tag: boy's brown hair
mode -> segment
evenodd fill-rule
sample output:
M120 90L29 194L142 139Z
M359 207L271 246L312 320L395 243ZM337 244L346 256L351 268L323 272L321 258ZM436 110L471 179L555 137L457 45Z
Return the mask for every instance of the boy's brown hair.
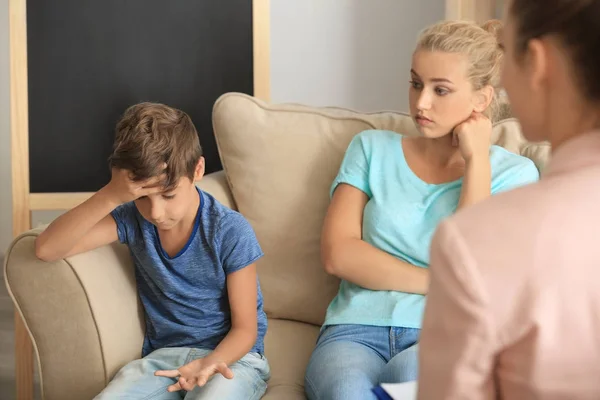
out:
M110 168L125 169L131 171L132 179L139 181L158 176L164 172L167 176L163 185L166 191L175 188L181 177L187 177L193 181L195 169L202 155L202 151L196 129L190 117L183 111L162 104L145 102L130 106L117 124L113 152L109 159ZM162 170L166 163L166 170Z

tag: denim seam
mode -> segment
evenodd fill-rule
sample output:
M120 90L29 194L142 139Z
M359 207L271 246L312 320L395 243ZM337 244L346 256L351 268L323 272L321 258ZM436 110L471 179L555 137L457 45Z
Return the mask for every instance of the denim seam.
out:
M257 377L261 380L266 383L266 382L268 379L263 378L262 374L259 369L255 367L250 363L242 358L243 359L238 360L237 363L244 365L248 368L252 369Z
M390 327L389 341L390 351L388 363L396 354L396 332L394 327Z
M305 385L310 387L310 389L315 396L313 400L319 400L319 394L315 386L307 375L305 377L305 383L307 384Z
M187 365L189 363L193 360L197 353L194 348L190 348L186 357L185 361L183 365ZM157 391L153 393L150 395L148 396L152 396L155 395L158 391L157 389ZM146 398L142 400L148 400L152 397L146 397ZM178 381L176 380L175 380L176 382Z
M171 385L169 385L162 388L158 389L151 393L147 396L140 400L150 400L156 398L156 395L162 392L166 392L168 388Z
M252 394L249 398L249 400L260 399L263 395L257 396L261 387L262 387L261 382L263 383L266 391L267 383L265 379L261 375L258 369L242 358L237 363L244 365L249 368L253 371L255 376L258 377L258 381L252 381L252 386L254 390Z
M254 387L254 391L251 397L250 398L251 400L255 399L259 399L263 396L261 395L259 395L259 386L261 386L260 384L255 382L253 386ZM267 385L265 381L261 378L262 381L265 385L265 393L266 391L266 387Z
M197 353L194 348L190 348L190 349L186 358L184 365L188 364L189 363L194 360Z

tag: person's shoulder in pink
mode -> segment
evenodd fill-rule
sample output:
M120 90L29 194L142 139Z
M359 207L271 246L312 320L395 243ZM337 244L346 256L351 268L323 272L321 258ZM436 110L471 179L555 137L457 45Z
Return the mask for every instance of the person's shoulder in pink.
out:
M431 279L420 345L421 353L421 398L474 399L500 398L585 399L600 398L600 340L600 245L600 213L594 216L600 197L600 131L579 138L557 154L540 183L498 195L461 212L440 225L433 240L431 259Z
M431 277L420 344L419 399L600 399L600 393L600 105L600 55L594 51L600 31L593 21L600 17L600 1L571 1L569 13L565 13L561 1L545 0L513 0L508 3L502 42L504 49L504 82L514 113L520 120L526 138L535 142L548 139L553 149L552 158L540 182L492 197L457 213L439 226L431 246Z

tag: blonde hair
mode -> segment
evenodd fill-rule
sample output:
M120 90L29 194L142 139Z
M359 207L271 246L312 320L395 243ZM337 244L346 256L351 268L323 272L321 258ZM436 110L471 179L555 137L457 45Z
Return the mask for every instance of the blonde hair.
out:
M499 20L491 20L480 26L473 22L463 21L443 21L426 28L420 35L417 46L417 50L437 51L463 54L467 56L469 61L468 77L474 90L479 90L489 85L494 88L494 95L489 107L484 113L493 121L497 118L501 108L500 94L501 90L500 83L500 75L503 53L499 47L497 36L502 25Z

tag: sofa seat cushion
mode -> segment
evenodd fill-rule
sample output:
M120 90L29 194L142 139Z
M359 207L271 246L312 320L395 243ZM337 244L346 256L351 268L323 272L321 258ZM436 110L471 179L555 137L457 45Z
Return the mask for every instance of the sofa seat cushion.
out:
M319 333L319 327L313 325L292 321L273 319L269 319L267 334L265 340L265 352L271 368L271 378L268 384L268 390L262 400L275 400L284 399L288 400L299 399L305 399L304 388L304 381L305 371Z

